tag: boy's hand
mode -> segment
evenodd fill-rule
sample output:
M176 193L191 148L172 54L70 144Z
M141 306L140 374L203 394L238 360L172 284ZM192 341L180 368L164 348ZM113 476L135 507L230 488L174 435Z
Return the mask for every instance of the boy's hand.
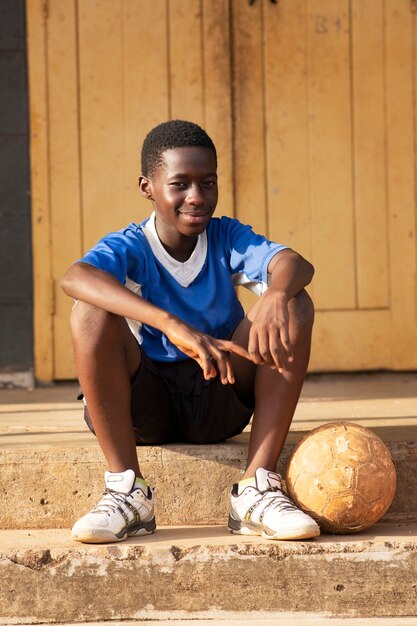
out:
M169 325L164 331L169 340L188 356L196 360L202 369L206 380L213 378L217 375L217 371L214 365L216 361L221 381L224 384L235 382L233 369L230 357L231 352L252 361L251 358L246 350L232 341L217 339L199 331L183 322L179 320L172 320Z
M310 283L314 273L314 269L312 265L296 252L290 249L285 249L273 256L268 266L269 286L247 315L252 324L249 336L248 351L253 361L258 365L266 364L282 373L288 369L289 365L294 359L290 338L289 327L290 323L289 304L290 300L298 294Z
M249 334L248 351L252 361L258 365L267 364L273 369L277 369L281 373L288 368L288 364L293 361L293 354L289 332L289 321L288 298L284 292L276 290L270 287L256 303L249 313L247 318L253 323Z

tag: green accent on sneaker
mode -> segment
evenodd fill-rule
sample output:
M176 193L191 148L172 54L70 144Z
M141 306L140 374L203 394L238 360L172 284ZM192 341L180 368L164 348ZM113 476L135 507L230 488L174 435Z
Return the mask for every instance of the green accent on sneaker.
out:
M253 478L249 478L239 481L238 484L238 495L242 492L245 487L250 486L256 487L256 481L255 477L251 477Z
M148 487L148 483L143 479L138 477L136 477L135 481L134 488L137 488L142 486L145 488L145 492L147 492Z

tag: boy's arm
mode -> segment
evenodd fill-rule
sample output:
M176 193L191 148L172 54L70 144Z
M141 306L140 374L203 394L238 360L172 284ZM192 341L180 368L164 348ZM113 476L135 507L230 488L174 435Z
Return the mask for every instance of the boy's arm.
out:
M222 383L234 382L233 372L230 359L230 351L249 359L248 353L241 347L230 341L215 339L197 330L184 322L176 316L158 307L133 292L117 280L114 276L87 263L77 262L68 269L61 282L61 286L65 294L71 297L88 303L114 314L129 318L153 327L161 331L183 352L197 361L203 370L205 378L208 379L217 375L213 360L217 362Z
M314 272L313 266L299 254L290 249L285 249L274 256L268 265L269 283L268 288L251 310L248 317L252 323L249 339L248 351L253 361L258 364L268 364L282 372L285 368L285 364L293 360L292 350L289 333L289 313L288 304L291 299L299 293L311 282Z

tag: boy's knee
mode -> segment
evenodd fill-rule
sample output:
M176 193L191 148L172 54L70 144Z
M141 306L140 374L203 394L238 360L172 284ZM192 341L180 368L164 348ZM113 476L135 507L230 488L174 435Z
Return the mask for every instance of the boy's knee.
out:
M305 290L303 290L293 298L289 303L289 307L290 317L298 332L303 332L311 333L314 321L314 305L310 296Z
M104 327L108 325L110 318L115 316L97 307L82 301L77 301L72 309L70 322L72 334L75 340L79 337L84 339L88 338L90 341L96 337L102 334Z

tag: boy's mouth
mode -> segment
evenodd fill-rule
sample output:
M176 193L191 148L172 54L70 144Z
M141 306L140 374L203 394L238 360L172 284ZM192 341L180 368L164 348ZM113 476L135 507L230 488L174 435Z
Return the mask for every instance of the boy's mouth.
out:
M187 223L192 224L199 224L207 220L207 217L211 214L210 210L198 211L183 211L179 210L178 213L184 218Z

